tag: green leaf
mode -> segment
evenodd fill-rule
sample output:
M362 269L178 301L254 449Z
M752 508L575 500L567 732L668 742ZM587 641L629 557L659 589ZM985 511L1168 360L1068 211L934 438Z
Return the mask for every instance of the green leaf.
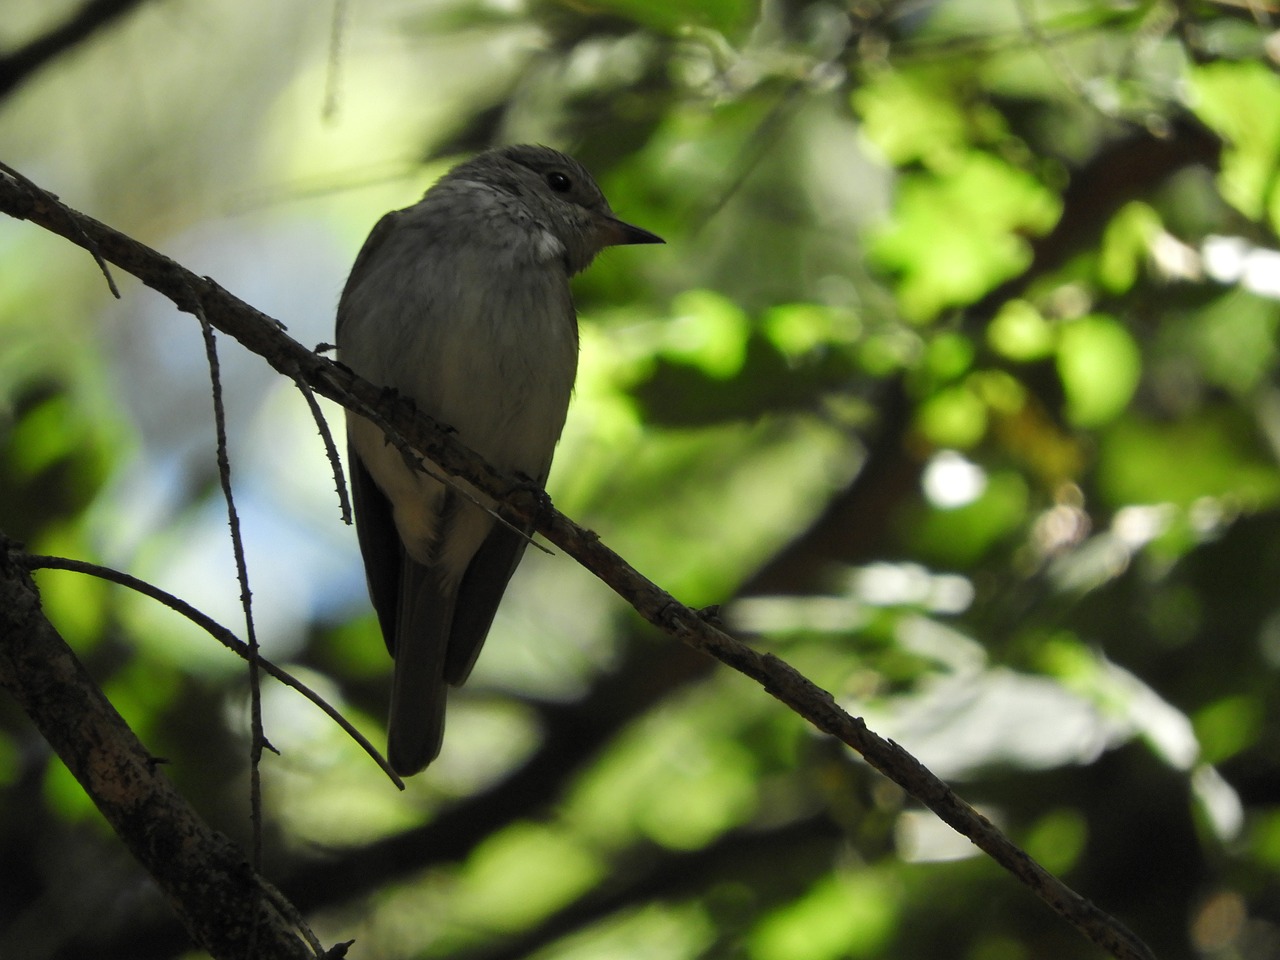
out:
M465 920L485 928L518 930L579 895L599 881L604 868L597 857L569 833L552 825L518 823L490 837L469 859L462 877L460 910Z
M888 877L870 871L851 875L833 875L822 878L800 899L766 917L750 937L748 953L752 960L831 960L879 956L893 934L898 922L898 898Z
M1258 61L1220 62L1192 69L1189 75L1192 93L1192 106L1199 118L1224 139L1227 145L1222 154L1219 180L1222 197L1251 219L1259 220L1269 212L1273 227L1280 224L1280 213L1277 209L1276 173L1280 158L1280 80L1268 66Z
M1045 358L1052 353L1056 340L1053 327L1034 306L1024 300L1010 300L1003 305L987 328L987 342L998 353L1012 360L1026 362Z
M726 34L736 33L750 23L757 6L747 0L594 0L593 8L614 13L661 32L675 34L693 28L711 29Z
M1277 355L1276 336L1280 318L1275 301L1263 298L1239 289L1233 289L1204 308L1195 316L1190 328L1190 342L1187 346L1199 364L1209 382L1248 397L1272 373Z
M1096 427L1111 421L1126 408L1139 382L1142 361L1141 350L1123 325L1105 316L1093 315L1069 322L1061 331L1056 366L1066 394L1066 411L1068 419L1077 427Z
M1012 471L1003 471L989 475L983 493L971 503L952 509L930 509L913 522L911 533L915 546L937 563L964 568L979 561L992 546L1019 528L1026 520L1030 498L1028 486L1020 474Z
M823 304L802 302L775 306L768 310L761 319L761 326L765 335L777 350L790 360L797 361L818 350L833 345L846 346L854 342L862 332L862 325L858 318L849 311L836 309Z
M872 242L870 253L874 262L897 276L900 304L908 318L923 322L947 307L968 304L1027 267L1032 253L1023 235L1043 233L1053 225L1060 212L1059 198L1028 173L989 153L971 152L948 174L925 173L909 176L901 182L894 219Z
M999 113L984 104L965 102L961 96L963 85L957 84L954 70L883 70L852 94L852 105L862 119L862 131L884 154L891 163L900 166L918 162L935 169L945 169L962 160L973 142L991 141L1004 135L1004 123Z
M968 371L972 364L975 352L973 344L969 337L956 333L948 332L935 337L928 342L923 360L922 369L934 382L945 383L956 379Z
M987 427L987 406L979 396L965 384L946 388L934 394L919 407L917 414L917 427L935 446L959 449L967 449L975 445L982 439Z
M1280 808L1269 806L1258 811L1250 825L1249 835L1247 846L1252 858L1273 870L1280 869Z
M1039 819L1028 835L1023 845L1028 853L1048 869L1058 875L1068 871L1084 851L1089 832L1087 823L1076 809L1067 807L1053 811Z
M1148 204L1135 201L1126 205L1113 217L1104 234L1098 265L1098 278L1101 285L1110 293L1122 293L1133 287L1149 254L1152 240L1162 227L1160 217Z
M759 805L759 772L756 759L742 743L741 731L756 712L713 688L690 695L641 721L615 742L607 755L581 780L566 805L591 835L614 846L639 834L672 849L696 849L749 819Z
M686 291L674 299L672 319L664 326L665 334L659 355L696 367L714 378L727 379L740 371L746 356L747 341L750 334L750 322L744 311L729 299L713 291L703 289Z
M1256 434L1253 423L1236 408L1215 407L1171 423L1154 421L1130 415L1117 421L1103 433L1099 461L1099 481L1108 501L1114 506L1168 502L1185 507L1204 497L1229 497L1244 509L1261 509L1280 502L1280 479L1271 456Z
M1201 759L1208 764L1219 764L1231 758L1254 743L1261 732L1264 721L1262 705L1255 697L1242 695L1221 698L1197 711L1192 717L1192 722L1201 747Z

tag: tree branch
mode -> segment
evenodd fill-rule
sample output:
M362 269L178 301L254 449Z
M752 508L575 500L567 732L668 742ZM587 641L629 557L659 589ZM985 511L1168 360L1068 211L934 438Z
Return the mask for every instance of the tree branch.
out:
M0 97L6 96L48 62L138 6L144 0L88 0L81 8L49 32L30 41L13 52L0 57Z
M296 917L286 903L251 869L234 843L205 824L160 770L163 761L150 755L42 613L38 591L10 541L0 541L0 685L12 694L175 909L192 939L215 957L232 959L252 956L284 960L313 960L315 954L299 935Z
M593 534L554 510L546 494L500 474L433 421L401 404L385 403L384 391L287 337L281 325L228 293L208 278L199 278L164 256L10 177L0 177L0 212L31 221L103 256L173 301L183 311L198 314L294 380L304 379L315 391L380 425L402 449L417 451L450 475L461 477L498 501L509 520L528 523L621 595L650 623L762 684L766 691L823 731L842 741L1003 866L1089 939L1121 960L1153 960L1152 951L1124 926L1051 875L899 745L880 737L837 705L832 697L778 657L756 651L720 630L712 618L683 605L628 564Z

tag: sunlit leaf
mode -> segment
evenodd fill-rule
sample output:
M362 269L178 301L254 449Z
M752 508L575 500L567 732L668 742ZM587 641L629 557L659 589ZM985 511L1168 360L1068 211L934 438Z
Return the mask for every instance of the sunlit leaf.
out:
M987 341L996 351L1012 360L1023 361L1037 360L1050 355L1056 342L1052 326L1033 305L1023 300L1012 300L1005 303L987 328Z
M962 384L946 388L934 394L919 407L918 422L921 431L937 446L966 449L976 444L984 436L987 426L987 408L981 399L966 385Z
M1120 419L1103 434L1099 463L1101 486L1112 504L1169 502L1185 506L1205 497L1227 497L1250 509L1260 509L1280 502L1280 479L1271 456L1263 448L1251 425L1229 409L1211 408L1198 415L1167 423L1131 416Z
M816 350L831 346L851 343L857 339L862 329L858 319L849 313L814 303L781 304L769 310L761 319L761 327L772 343L787 357L798 359Z
M749 956L754 960L837 960L841 958L866 958L878 956L893 932L898 920L898 897L893 887L877 871L836 875L821 880L801 899L766 918L754 932L749 943Z
M1222 698L1200 709L1191 717L1201 749L1201 757L1205 763L1220 764L1254 743L1259 735L1264 721L1261 704L1254 697L1242 696L1231 696Z
M909 174L900 184L893 222L875 238L870 251L878 264L899 278L898 290L904 312L913 319L927 320L946 307L970 302L1025 267L1032 255L1023 235L1044 233L1057 220L1059 199L1032 176L989 153L973 152L946 174Z
M1253 220L1270 214L1273 225L1277 224L1275 190L1277 166L1280 162L1280 80L1268 66L1260 62L1250 60L1239 62L1221 61L1196 67L1189 75L1193 92L1192 105L1198 116L1225 138L1227 147L1223 154L1220 177L1223 197Z
M1092 316L1070 322L1061 329L1057 355L1058 371L1066 393L1068 418L1078 426L1095 427L1109 422L1126 408L1137 386L1141 373L1141 354L1138 346L1123 326L1108 317Z
M916 364L924 349L923 341L916 332L904 330L893 330L874 333L866 337L861 343L859 349L859 361L866 372L874 376L886 376Z
M579 509L600 514L603 522L591 521L642 569L662 570L665 583L693 603L717 602L769 551L769 545L816 512L837 479L856 470L856 456L842 430L814 419L796 417L760 425L737 423L697 430L649 431L642 442L613 444L608 456L596 456L589 464L599 475L578 477L591 492ZM670 538L677 537L684 546L673 553Z
M62 762L54 761L46 769L43 787L46 800L51 810L62 820L80 824L105 832L110 829L101 818L92 800Z
M548 825L524 823L514 825L491 837L470 859L460 881L459 899L460 921L513 930L530 923L584 890L600 878L604 865L586 848L567 832Z
M48 571L39 572L41 598L47 615L63 637L81 651L89 650L102 639L109 620L111 588L107 582L96 577L67 571ZM40 543L31 545L37 552L83 560L90 551L77 530L66 527L46 531Z
M613 914L601 922L566 938L554 946L554 957L558 960L598 960L603 957L619 960L697 960L708 955L708 948L715 941L717 934L714 921L702 906L688 903L650 903L642 907Z
M664 337L661 347L662 355L693 365L712 377L726 379L739 371L745 358L747 341L750 330L749 321L742 309L726 298L708 290L696 290L683 292L673 303L674 314L664 327Z
M944 169L960 160L972 143L989 140L1003 132L1003 122L999 114L986 105L968 104L963 101L963 90L950 70L883 70L853 93L852 102L863 121L863 131L895 166L919 162L936 169Z
M751 713L711 696L691 696L628 733L581 784L574 799L588 832L614 844L633 836L642 836L675 849L695 849L741 823L755 811L758 797L755 758L732 738L725 739L723 734L749 721Z
M1280 809L1271 804L1268 808L1258 811L1250 827L1250 835L1246 845L1251 857L1271 869L1280 869Z
M1049 870L1060 875L1069 871L1083 852L1089 834L1088 825L1075 809L1063 808L1047 814L1038 821L1023 842L1025 849Z
M1150 256L1150 243L1161 225L1160 217L1148 204L1133 201L1120 210L1108 225L1101 246L1098 267L1099 280L1103 287L1113 293L1123 292L1131 288L1137 279L1144 264Z
M921 371L936 382L943 383L954 380L969 370L975 355L973 343L968 337L958 333L944 333L931 339L926 346Z

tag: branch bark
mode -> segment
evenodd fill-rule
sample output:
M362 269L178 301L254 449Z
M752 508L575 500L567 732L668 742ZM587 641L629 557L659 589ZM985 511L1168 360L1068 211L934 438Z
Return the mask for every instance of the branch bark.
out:
M1090 940L1120 960L1155 960L1149 948L1123 925L1055 878L900 746L877 735L835 703L834 698L779 658L754 650L719 629L714 617L685 606L629 565L594 534L556 511L544 493L500 474L431 419L385 397L384 391L288 337L280 324L231 295L208 278L200 278L159 253L66 206L31 185L10 175L0 176L0 211L20 219L28 219L121 267L173 301L181 311L196 314L269 362L275 369L383 427L392 441L423 456L452 476L461 477L495 498L512 522L527 523L610 586L653 625L757 681L765 690L819 729L839 739L1003 866Z

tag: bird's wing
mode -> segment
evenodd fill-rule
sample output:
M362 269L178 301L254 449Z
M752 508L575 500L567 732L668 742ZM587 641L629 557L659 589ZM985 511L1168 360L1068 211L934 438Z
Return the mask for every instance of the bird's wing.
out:
M438 756L443 737L446 689L443 678L455 598L442 588L437 572L413 561L405 551L395 526L390 502L378 487L356 452L349 447L350 479L359 540L370 594L386 644L395 661L388 729L388 761L402 777L417 773Z
M444 670L444 679L450 684L459 685L467 679L478 656L506 587L522 556L527 543L526 536L500 523L494 526L472 559L459 585Z
M404 211L393 211L380 218L370 233L358 254L340 297L335 332L340 348L342 344L342 335L348 312L344 307L348 297L362 281L376 253L384 244L404 215Z
M395 657L395 643L402 565L404 561L403 548L394 522L391 503L378 487L351 444L348 443L348 468L359 544L364 562L369 593L389 652Z

